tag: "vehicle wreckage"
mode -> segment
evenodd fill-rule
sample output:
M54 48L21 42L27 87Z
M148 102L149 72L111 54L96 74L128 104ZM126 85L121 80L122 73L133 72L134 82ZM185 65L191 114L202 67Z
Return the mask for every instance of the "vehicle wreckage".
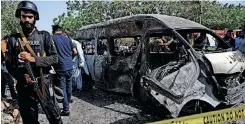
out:
M78 30L75 39L83 43L85 56L89 71L96 86L109 91L117 92L130 93L144 103L149 101L155 104L159 104L165 107L170 113L172 117L178 117L183 112L189 112L195 110L189 114L199 113L221 107L235 106L245 102L245 56L240 52L232 48L216 34L204 26L195 22L182 18L171 16L155 14L141 14L139 15L129 16L110 20L102 23L85 26Z

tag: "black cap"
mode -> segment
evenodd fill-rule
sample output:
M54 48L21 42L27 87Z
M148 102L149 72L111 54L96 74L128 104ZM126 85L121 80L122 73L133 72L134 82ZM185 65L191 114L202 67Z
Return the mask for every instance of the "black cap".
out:
M20 18L20 14L21 10L29 10L33 12L34 12L35 16L35 19L38 20L39 20L39 15L37 7L33 2L29 1L21 1L18 5L15 15L17 18Z

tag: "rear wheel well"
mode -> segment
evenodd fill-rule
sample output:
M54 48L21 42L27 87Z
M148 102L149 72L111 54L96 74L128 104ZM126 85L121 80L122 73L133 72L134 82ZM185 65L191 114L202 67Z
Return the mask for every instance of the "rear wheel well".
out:
M208 112L214 110L214 107L212 105L205 101L196 99L194 100L192 100L186 103L182 108L179 114L179 117L184 116L192 115L193 114L199 114L204 112Z
M138 74L135 79L135 83L133 85L133 94L134 98L136 98L142 106L144 110L149 111L151 111L157 114L171 115L170 114L170 113L168 109L164 106L159 103L156 99L154 99L152 95L148 93L144 88L143 90L143 87L140 81L141 79L140 75Z

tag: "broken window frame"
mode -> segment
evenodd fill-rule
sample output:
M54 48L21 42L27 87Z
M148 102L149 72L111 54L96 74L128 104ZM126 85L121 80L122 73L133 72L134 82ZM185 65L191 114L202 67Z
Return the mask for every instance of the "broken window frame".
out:
M216 39L217 44L216 48L217 47L215 51L218 51L216 50L221 49L229 51L231 50L228 50L232 48L228 43L224 41L224 39L220 37L221 36L214 34L216 33L210 30L204 29L206 30L202 29L191 29L185 28L187 29L178 29L177 28L176 33L178 33L183 37L181 34L180 33L183 32L187 34L190 33L198 32L199 33L205 33L210 35L214 38ZM193 49L198 50L194 48L193 47L193 46L190 45L191 48L192 46ZM187 42L189 41L185 41L189 44L191 44Z
M108 49L110 49L110 55L114 57L118 56L127 57L132 56L135 52L137 50L137 46L140 45L140 36L131 36L127 37L127 36L125 37L116 37L110 38L110 43L111 45L109 46L112 46ZM135 41L131 42L136 44L136 45L134 50L132 51L131 52L131 53L124 54L120 54L120 49L119 51L120 47L119 49L120 46L119 45L117 46L118 48L118 52L115 51L115 47L116 43L115 45L116 41L114 40L119 39L123 39L126 38L131 38ZM118 40L117 43L117 44L121 44L120 43ZM130 47L130 45L127 46ZM138 42L137 40L138 38Z

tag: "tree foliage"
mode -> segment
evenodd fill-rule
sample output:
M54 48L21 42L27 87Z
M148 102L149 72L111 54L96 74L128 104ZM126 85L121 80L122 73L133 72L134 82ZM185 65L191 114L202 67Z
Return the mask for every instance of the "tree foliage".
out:
M231 5L226 4L224 5L216 1L67 1L67 13L64 13L56 18L54 18L53 22L69 30L73 33L81 27L90 24L102 22L107 20L125 16L139 14L162 14L176 16L185 18L202 24L210 28L215 29L223 29L227 28L230 29L239 28L243 25L245 18L245 7L241 5L236 6L231 4Z
M1 1L1 36L2 38L7 35L9 35L13 33L16 33L16 28L19 23L18 19L15 16L15 11L17 6L19 2L17 1Z

